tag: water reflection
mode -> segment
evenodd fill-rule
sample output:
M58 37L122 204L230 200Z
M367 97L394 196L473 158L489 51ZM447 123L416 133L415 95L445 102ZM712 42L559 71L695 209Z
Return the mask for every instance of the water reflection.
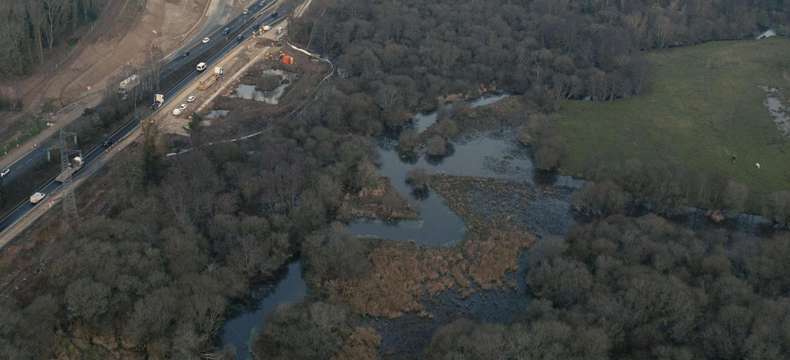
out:
M465 236L466 230L463 220L448 207L444 198L433 192L424 200L412 193L411 189L406 183L406 178L409 171L416 168L422 168L433 174L441 174L506 179L521 182L532 182L534 169L527 150L520 146L503 134L492 134L488 136L477 137L455 142L453 155L434 162L423 157L411 162L401 159L392 141L382 141L379 145L379 175L386 176L400 195L409 200L419 211L421 220L415 221L385 222L378 220L361 220L350 223L349 230L354 234L360 236L372 236L394 240L412 240L420 244L432 246L443 246L455 244Z
M286 89L291 85L296 76L295 74L286 73L281 70L275 70L269 69L262 72L263 76L275 76L280 78L280 85L270 91L262 91L257 89L255 85L241 84L238 85L232 97L242 98L242 99L259 101L271 105L278 105L280 99L284 94Z
M253 309L242 313L226 321L221 331L221 343L223 347L230 345L236 350L238 360L250 359L250 343L267 316L271 314L280 304L296 303L301 301L306 297L307 289L303 276L301 262L297 261L289 265L282 280L273 285L263 287L255 290L252 296L256 301Z

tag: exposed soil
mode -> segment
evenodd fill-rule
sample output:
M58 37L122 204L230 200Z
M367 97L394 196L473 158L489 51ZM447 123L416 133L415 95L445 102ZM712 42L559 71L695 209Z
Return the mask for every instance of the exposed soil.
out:
M74 47L54 49L49 55L53 60L43 65L31 76L25 79L13 79L9 84L0 84L0 88L12 87L23 100L26 112L37 113L43 110L49 113L80 100L79 106L66 114L55 113L51 119L57 126L45 130L27 142L39 142L64 125L72 121L81 114L84 108L94 105L108 83L129 74L133 69L153 60L157 61L176 50L199 31L203 24L210 25L212 19L223 17L233 9L230 4L240 8L244 4L239 0L223 2L223 6L207 7L212 0L110 0L95 23L87 26L71 37L80 39ZM0 113L0 138L7 139L19 132L20 126L14 124L22 119L22 113ZM17 152L9 152L8 157L15 158L23 154ZM20 149L28 149L27 144Z
M220 119L212 120L210 125L202 129L203 135L206 139L219 140L237 136L265 128L269 122L275 119L279 121L290 121L290 115L299 110L313 95L317 84L326 74L327 68L325 64L314 62L305 55L296 52L290 53L295 59L295 63L291 65L284 65L273 59L262 60L250 67L240 78L229 84L217 98L206 108L206 112L216 109L230 110L228 114ZM280 70L297 75L295 80L285 91L277 105L272 105L262 102L233 97L237 85L246 82L255 83L258 79L269 75L263 75L263 71L268 69L273 70ZM277 55L280 49L274 48L269 50L269 54Z
M58 76L51 81L46 97L59 99L60 103L68 103L76 97L82 96L94 89L104 87L111 76L119 72L123 76L124 69L139 66L151 60L157 61L182 45L194 24L200 20L210 0L147 0L143 9L137 10L137 14L132 13L119 15L139 18L126 28L112 29L101 40L86 46L78 57L71 63L60 71ZM134 9L136 3L132 2L126 7Z

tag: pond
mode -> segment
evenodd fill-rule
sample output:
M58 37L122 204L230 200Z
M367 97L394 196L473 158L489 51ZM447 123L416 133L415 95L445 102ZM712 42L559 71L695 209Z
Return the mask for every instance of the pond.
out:
M274 312L279 305L302 302L307 293L307 287L303 277L302 265L300 261L296 261L289 264L281 280L273 284L266 285L253 290L252 297L254 301L254 305L243 312L227 320L220 332L221 336L221 347L230 346L235 349L238 360L250 359L250 344L268 316Z
M473 210L483 216L497 216L502 208L511 209L514 220L524 224L542 240L548 235L564 236L576 222L572 214L570 200L573 193L583 185L584 181L570 177L536 174L528 148L519 145L511 132L501 130L453 142L451 155L441 159L422 157L412 161L402 160L396 149L396 140L384 139L378 142L378 174L389 179L396 191L419 210L420 219L415 221L385 222L374 220L357 220L348 225L349 231L358 236L371 236L398 241L412 240L425 246L450 246L464 239L467 230L463 220L449 208L444 198L433 191L425 198L414 195L405 181L408 172L415 168L423 168L430 173L503 179L528 185L534 194L528 204L514 204L520 200L507 194L472 193L471 197L480 205ZM394 320L372 318L368 321L382 337L381 354L393 354L400 358L419 358L437 328L463 317L493 323L508 323L518 314L525 314L529 301L529 293L525 283L526 256L522 254L522 260L517 273L508 275L516 282L515 288L486 290L481 289L470 296L463 296L451 290L423 302L431 317L409 314ZM289 264L287 271L279 282L256 289L253 293L254 305L226 322L221 331L221 345L235 347L239 359L250 359L249 342L264 324L266 318L281 304L300 302L306 297L307 289L302 273L302 265L299 261ZM690 209L682 221L694 229L709 223L699 209ZM760 217L738 216L739 226L748 227L764 222ZM484 105L498 100L488 97L471 103Z
M290 86L297 75L286 73L281 70L277 70L267 69L262 72L262 76L273 76L280 77L281 81L279 86L270 91L259 91L255 85L243 84L239 84L231 97L241 98L248 100L253 100L271 105L278 105L280 99L284 94L286 89Z
M433 174L441 174L504 179L532 184L536 190L536 197L525 210L515 215L520 218L538 235L551 234L564 235L574 223L570 205L570 191L544 191L547 184L538 185L535 180L535 171L528 149L518 144L511 132L499 131L463 139L452 143L450 155L441 159L424 157L411 162L401 159L396 149L395 140L380 140L378 148L379 161L378 174L388 178L400 195L406 199L419 211L420 219L392 222L370 219L362 219L351 222L348 226L350 232L355 235L393 240L410 241L429 246L452 246L465 237L466 227L462 219L449 208L445 199L433 191L425 198L421 198L412 193L411 189L406 183L407 174L411 169L422 168ZM510 96L509 94L485 95L475 100L447 105L475 108L490 105ZM430 113L420 113L414 117L412 126L421 133L435 123L438 117L438 110ZM547 187L555 186L559 189L579 189L584 181L562 176L553 177Z
M414 195L406 182L407 173L414 168L422 168L430 173L503 179L533 184L536 190L536 196L525 212L513 215L523 217L532 230L539 234L564 234L573 223L569 200L570 192L543 192L543 186L537 186L534 178L535 172L528 149L519 145L508 133L490 133L484 136L479 136L452 143L452 155L441 159L420 158L415 162L408 162L400 158L393 140L381 141L378 148L379 156L378 174L388 178L399 194L419 210L420 220L412 221L386 222L378 220L362 219L350 223L348 227L351 233L358 236L369 236L392 240L412 240L421 245L434 246L448 246L458 243L466 235L466 228L462 219L449 208L445 199L433 191L424 199ZM560 187L577 188L581 183L562 177L555 182Z

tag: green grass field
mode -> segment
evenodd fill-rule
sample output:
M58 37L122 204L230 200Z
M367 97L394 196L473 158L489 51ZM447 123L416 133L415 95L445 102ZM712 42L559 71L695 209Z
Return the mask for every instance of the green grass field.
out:
M643 94L637 97L606 103L575 101L563 102L556 126L567 143L568 155L562 166L563 173L581 176L590 166L603 160L621 163L629 159L640 159L645 165L660 159L686 166L694 171L724 174L750 187L752 191L763 193L790 188L790 140L781 134L764 105L766 93L758 87L764 85L781 89L783 105L790 107L790 39L773 39L760 41L737 41L719 42L649 53L650 73L647 87ZM734 164L730 162L730 153L738 156ZM756 162L761 163L761 170L754 167Z

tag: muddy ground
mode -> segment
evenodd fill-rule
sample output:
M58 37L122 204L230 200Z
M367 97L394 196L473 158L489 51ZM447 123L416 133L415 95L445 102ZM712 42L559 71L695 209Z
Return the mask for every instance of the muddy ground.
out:
M309 57L299 53L288 52L295 58L295 65L284 65L275 59L269 59L260 61L252 66L240 78L225 89L221 96L217 97L202 115L204 116L213 110L228 110L227 115L210 121L209 125L201 128L202 136L209 140L219 140L244 134L264 128L272 121L290 121L291 117L310 101L316 90L316 86L326 74L328 68L325 64L312 61ZM263 71L268 69L281 70L294 75L295 80L288 86L277 105L272 105L262 102L234 97L235 91L239 84L254 84L266 76ZM275 55L280 51L273 49L269 52Z

